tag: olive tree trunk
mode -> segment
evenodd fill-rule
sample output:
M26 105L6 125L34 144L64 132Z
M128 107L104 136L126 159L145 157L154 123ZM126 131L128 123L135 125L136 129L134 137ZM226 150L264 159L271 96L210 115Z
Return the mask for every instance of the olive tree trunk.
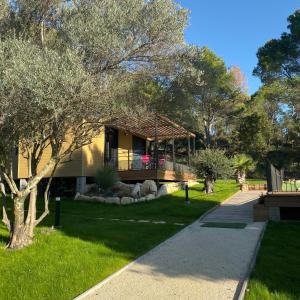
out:
M214 192L214 180L211 176L207 176L205 177L204 186L204 190L206 194L209 194Z
M49 214L48 203L48 193L51 183L53 174L56 168L57 163L53 160L48 163L40 173L30 180L27 186L24 191L18 191L14 198L13 209L13 220L10 225L10 238L6 248L13 249L20 249L25 247L29 245L33 242L34 234L34 230L37 225ZM37 188L40 181L48 172L53 172L49 179L44 195L45 208L44 211L38 219L36 217ZM27 215L25 217L25 204L28 197L29 199Z

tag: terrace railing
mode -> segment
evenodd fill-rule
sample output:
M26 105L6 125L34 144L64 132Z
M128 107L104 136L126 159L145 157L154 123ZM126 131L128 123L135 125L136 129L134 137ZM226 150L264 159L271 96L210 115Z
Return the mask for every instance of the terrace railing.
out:
M284 172L284 169L280 170L276 168L271 164L268 166L267 179L268 192L299 192L300 194L300 178L297 178L297 176L293 176L294 174L290 172Z
M113 166L119 171L136 170L167 170L174 171L182 173L187 172L191 172L191 168L188 165L188 158L184 155L176 154L176 159L174 162L172 155L168 154L158 154L158 156L150 154L144 154L134 153L130 152L124 153L119 153L112 156L108 163Z

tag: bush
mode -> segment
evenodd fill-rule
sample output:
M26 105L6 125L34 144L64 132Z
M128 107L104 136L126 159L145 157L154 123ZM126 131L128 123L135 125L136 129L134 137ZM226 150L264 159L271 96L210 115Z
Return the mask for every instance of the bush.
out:
M96 182L100 189L107 193L108 192L109 192L114 185L119 181L119 179L117 171L113 167L109 166L105 166L102 168L97 170L96 175Z

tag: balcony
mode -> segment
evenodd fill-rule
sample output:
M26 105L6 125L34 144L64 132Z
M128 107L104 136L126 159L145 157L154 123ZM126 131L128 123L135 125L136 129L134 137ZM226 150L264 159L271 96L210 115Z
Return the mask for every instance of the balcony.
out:
M150 179L153 180L180 181L195 180L196 178L192 170L188 165L189 158L184 155L176 154L174 162L173 155L164 153L165 154L158 154L157 156L154 154L144 154L132 153L128 152L128 155L123 155L115 156L110 160L109 164L115 167L118 171L121 180L126 181L137 181Z

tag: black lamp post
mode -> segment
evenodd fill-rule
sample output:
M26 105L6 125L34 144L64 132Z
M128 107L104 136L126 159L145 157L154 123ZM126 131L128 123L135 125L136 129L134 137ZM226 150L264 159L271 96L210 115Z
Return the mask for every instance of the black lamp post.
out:
M185 184L185 203L186 205L190 205L189 196L189 187L187 181Z
M54 226L55 228L59 228L61 227L60 223L61 209L61 199L60 197L56 197L55 200L55 222Z

